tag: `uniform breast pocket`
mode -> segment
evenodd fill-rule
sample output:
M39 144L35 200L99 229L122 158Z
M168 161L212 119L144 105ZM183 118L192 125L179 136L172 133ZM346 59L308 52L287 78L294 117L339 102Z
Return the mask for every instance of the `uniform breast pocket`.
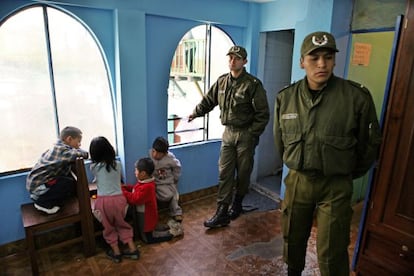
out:
M233 115L235 119L236 118L243 121L245 120L249 120L253 113L252 99L251 98L246 91L238 91L233 95L232 102L231 115Z
M301 131L301 127L299 118L299 114L295 111L291 112L286 112L282 114L280 120L281 124L282 132L288 134L293 134L295 135Z
M323 137L322 150L322 159L324 174L327 175L345 175L349 174L353 171L356 161L355 146L357 142L354 137L327 136Z
M284 134L282 137L283 142L284 146L283 160L288 168L298 170L302 168L303 156L303 143L301 134Z

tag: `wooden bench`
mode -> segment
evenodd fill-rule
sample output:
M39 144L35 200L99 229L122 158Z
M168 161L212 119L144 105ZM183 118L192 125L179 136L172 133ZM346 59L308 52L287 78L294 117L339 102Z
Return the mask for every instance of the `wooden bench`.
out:
M63 207L56 214L48 215L36 209L33 203L29 203L21 205L21 212L23 224L25 231L27 247L32 269L33 275L38 275L39 271L37 259L38 253L49 250L58 248L79 242L83 242L84 252L85 257L92 256L95 252L96 246L94 228L94 219L92 214L88 181L85 170L83 158L78 158L75 163L75 167L77 179L76 184L76 189L77 195L67 201ZM35 242L36 237L56 229L73 225L78 223L80 224L81 231L80 235L73 238L38 248Z

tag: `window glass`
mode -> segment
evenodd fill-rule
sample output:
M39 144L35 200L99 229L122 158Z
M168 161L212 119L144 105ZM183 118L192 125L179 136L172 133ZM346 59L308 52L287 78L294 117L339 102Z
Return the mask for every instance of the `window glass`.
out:
M212 85L216 81L218 77L225 73L229 72L227 52L234 44L228 35L218 28L213 27L211 30L211 45L212 45L210 53L211 62L210 69L210 80ZM211 111L209 115L208 126L208 135L209 139L217 139L221 137L225 127L221 125L220 116L220 111L218 106Z
M62 16L62 12L48 7L51 52L56 92L57 111L61 128L68 125L73 125L78 127L83 131L82 148L88 150L90 142L95 136L104 136L110 141L112 145L116 145L115 141L114 124L114 115L112 105L111 94L108 79L108 74L98 46L88 30L81 24L73 18L69 16Z
M56 142L59 130L68 125L79 127L83 132L82 148L88 150L91 137L104 134L115 146L115 128L111 92L108 75L101 51L91 34L79 21L59 10L41 5L36 5L17 12L0 23L0 113L3 117L3 129L0 133L0 173L30 168L34 165L42 153Z
M0 172L22 169L32 166L43 150L56 140L56 128L51 89L42 8L36 7L18 13L11 17L0 26L0 114L2 114L2 130L0 134Z
M200 25L187 32L180 41L172 61L168 93L168 120L169 142L172 144L179 144L206 140L220 138L223 131L223 127L220 122L219 115L219 108L217 107L204 117L197 118L188 124L187 120L189 115L200 101L213 82L222 74L228 72L228 64L226 55L227 51L233 44L230 38L222 31L216 27L208 25Z

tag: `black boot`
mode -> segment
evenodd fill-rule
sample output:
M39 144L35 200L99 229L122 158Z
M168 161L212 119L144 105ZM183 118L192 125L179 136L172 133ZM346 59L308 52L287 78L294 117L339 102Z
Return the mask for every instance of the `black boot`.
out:
M243 210L242 207L242 203L244 196L241 196L236 194L233 201L232 206L229 212L229 216L231 220L234 220L239 217Z
M219 205L215 214L212 218L209 219L204 222L204 226L210 228L216 228L226 226L230 223L230 218L228 214L228 204L219 204Z

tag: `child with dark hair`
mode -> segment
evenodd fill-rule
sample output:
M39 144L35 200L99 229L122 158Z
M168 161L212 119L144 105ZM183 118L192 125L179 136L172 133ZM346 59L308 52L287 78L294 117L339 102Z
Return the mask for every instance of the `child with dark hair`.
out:
M88 158L88 152L80 149L82 137L82 133L79 128L68 126L61 130L59 140L54 144L52 148L43 153L38 161L27 176L26 186L31 198L34 202L34 208L47 214L53 214L59 211L67 198L74 195L76 190L75 179L72 175L71 170L71 166L78 157Z
M154 163L155 169L154 174L156 185L156 193L157 199L161 202L168 202L170 214L173 219L178 222L182 222L182 209L179 205L178 181L181 174L181 163L169 149L169 143L165 138L160 136L153 141L152 149L150 149L150 156Z
M91 172L95 177L95 181L97 185L97 197L93 212L95 216L103 225L103 236L105 240L111 247L105 254L116 263L121 262L122 256L133 259L138 259L140 254L133 240L133 229L131 225L124 220L128 205L126 199L123 195L121 188L121 171L122 169L120 161L115 159L115 151L109 141L104 137L100 136L93 139L90 145L90 153L92 162L91 167ZM118 239L123 243L128 245L130 251L121 253L118 243Z
M129 204L135 208L134 212L137 212L138 216L138 231L140 234L142 240L147 243L156 243L171 240L174 236L168 231L155 231L158 220L158 214L154 178L152 175L154 171L154 162L149 158L140 158L135 164L135 175L137 179L137 183L134 185L122 185L122 190Z

